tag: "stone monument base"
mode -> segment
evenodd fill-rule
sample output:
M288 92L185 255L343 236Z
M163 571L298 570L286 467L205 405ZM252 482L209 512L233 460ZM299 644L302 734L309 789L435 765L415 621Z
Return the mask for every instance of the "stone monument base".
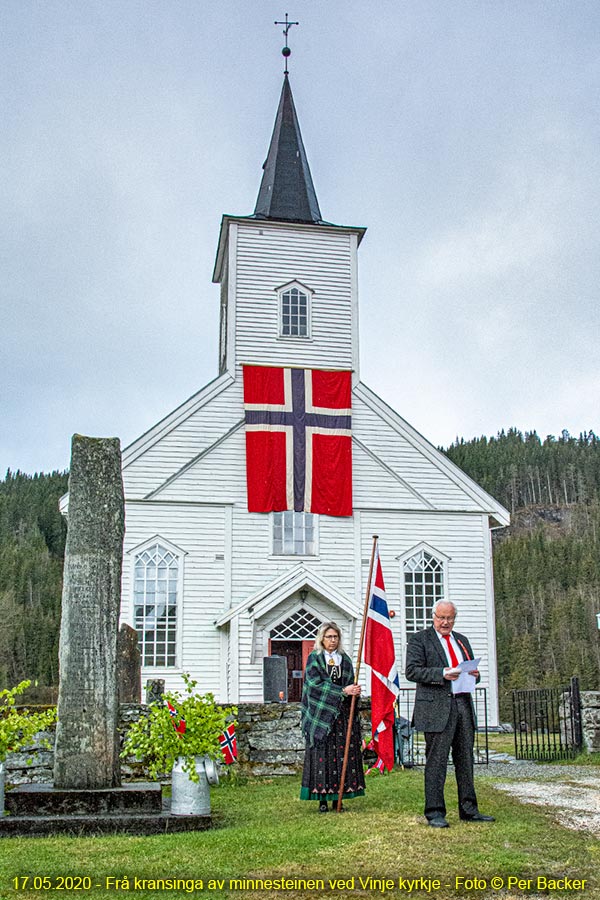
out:
M212 827L211 815L191 815L175 816L170 814L170 800L162 797L162 786L152 783L137 783L115 788L88 790L55 788L51 785L24 784L6 792L5 804L8 814L0 819L0 837L53 835L58 834L82 835L116 833L126 833L140 835L202 830Z

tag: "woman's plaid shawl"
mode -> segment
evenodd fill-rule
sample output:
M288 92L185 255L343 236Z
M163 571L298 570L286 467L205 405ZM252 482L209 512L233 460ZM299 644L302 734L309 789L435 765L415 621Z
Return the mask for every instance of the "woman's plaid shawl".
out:
M301 710L301 725L303 733L310 746L324 739L329 733L334 722L339 714L343 696L342 688L354 682L354 675L352 663L347 654L342 654L341 675L341 683L335 684L328 674L324 653L320 651L314 651L309 654L305 671Z

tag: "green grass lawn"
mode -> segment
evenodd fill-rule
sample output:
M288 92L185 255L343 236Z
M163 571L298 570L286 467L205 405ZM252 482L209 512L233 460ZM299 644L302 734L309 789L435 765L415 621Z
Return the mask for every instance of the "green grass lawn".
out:
M94 898L207 897L263 898L278 895L288 898L414 896L497 898L501 899L546 893L538 890L537 877L586 879L585 892L573 891L569 895L600 899L600 841L586 834L569 831L553 823L552 813L519 803L494 789L492 778L477 776L480 808L497 816L496 824L469 825L458 821L454 784L449 778L448 790L450 830L428 829L421 815L423 796L423 770L413 769L369 777L366 797L347 802L347 813L319 815L316 804L299 801L299 777L224 784L211 791L215 826L211 831L147 837L124 836L84 838L1 839L0 844L0 897L16 900L62 894L90 895ZM312 890L271 890L230 889L229 879L282 879L324 879L325 887ZM60 891L31 888L34 877L51 879L54 888L58 876L89 876L93 886L90 890ZM186 879L204 882L202 887L189 883L175 890L137 883L137 879ZM439 879L441 886L410 890L407 882L398 890L398 878ZM381 884L362 887L359 878L393 879L395 887L383 892ZM520 890L509 878L532 879L528 890ZM28 876L30 880L25 890L15 890L13 879ZM477 888L455 882L457 878L481 879ZM329 879L355 880L345 887L329 886ZM129 879L129 891L113 879ZM569 892L553 891L550 896L567 897ZM503 886L492 887L492 878L500 879ZM209 879L225 883L210 887Z
M488 732L488 744L489 750L502 753L507 753L514 756L515 752L515 745L514 734L510 733L504 733Z

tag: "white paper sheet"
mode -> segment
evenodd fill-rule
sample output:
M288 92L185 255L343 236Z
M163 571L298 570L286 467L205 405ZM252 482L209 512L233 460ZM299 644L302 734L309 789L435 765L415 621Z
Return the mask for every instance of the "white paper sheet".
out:
M476 686L476 678L468 673L478 669L481 658L477 658L472 660L466 660L462 662L451 671L459 671L459 677L452 682L452 687L453 693L464 693L466 692L473 693Z

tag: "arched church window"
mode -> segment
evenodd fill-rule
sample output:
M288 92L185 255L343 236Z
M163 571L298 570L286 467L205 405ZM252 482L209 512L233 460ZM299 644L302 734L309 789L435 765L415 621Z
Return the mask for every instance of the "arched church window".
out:
M144 550L135 557L134 570L134 601L135 623L141 651L142 665L152 667L176 666L177 620L178 602L179 560L175 554L157 542Z
M284 337L310 337L310 305L311 293L296 283L283 287L279 292L280 304L280 335Z
M406 634L411 634L426 627L430 624L433 604L439 600L444 600L444 562L422 548L421 550L403 562L405 612L406 618Z
M273 513L273 555L317 556L317 516L310 513L290 511Z

